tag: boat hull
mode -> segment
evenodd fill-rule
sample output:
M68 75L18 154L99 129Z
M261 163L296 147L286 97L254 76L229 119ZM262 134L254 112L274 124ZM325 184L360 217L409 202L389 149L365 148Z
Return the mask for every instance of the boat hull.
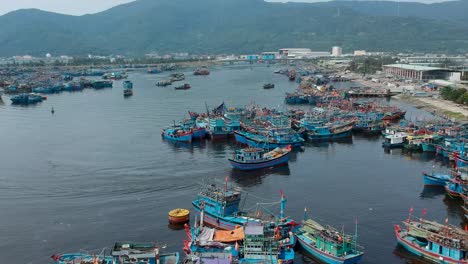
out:
M290 158L290 152L287 153L275 159L270 160L261 162L253 163L244 163L238 162L232 159L228 159L231 165L234 169L245 170L253 170L272 167L275 166L288 163L288 162Z
M175 135L167 133L164 130L162 133L163 138L164 138L171 141L180 142L192 142L192 135L191 133L187 133L182 135Z
M325 252L315 248L307 243L302 237L301 239L301 235L297 235L296 238L300 245L308 254L325 263L334 264L355 264L359 262L360 262L361 258L362 258L363 254L356 255L353 257L348 256L348 258L342 258L338 257L328 254Z
M435 145L427 143L422 143L422 148L423 152L436 152L436 148Z
M425 173L423 173L423 175L424 185L429 186L439 186L444 187L447 183L450 180L438 177Z
M417 256L422 257L426 259L436 263L459 264L464 264L468 263L466 260L458 260L458 261L450 258L441 256L432 252L430 252L426 250L420 246L407 240L403 237L402 238L401 232L402 232L399 225L394 225L394 229L398 244L411 253Z
M235 140L239 143L247 145L247 138L242 134L236 131L234 131Z
M350 137L352 136L352 131L351 129L340 133L330 134L326 134L324 135L307 133L307 136L308 140L313 141L331 140L336 139L340 139Z
M403 143L396 143L392 144L392 143L383 142L382 145L383 148L391 149L398 148L403 148Z

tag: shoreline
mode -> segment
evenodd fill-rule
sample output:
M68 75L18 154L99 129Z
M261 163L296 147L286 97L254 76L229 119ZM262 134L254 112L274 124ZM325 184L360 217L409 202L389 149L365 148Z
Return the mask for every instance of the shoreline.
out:
M408 95L401 94L393 97L393 99L412 104L415 108L421 109L443 118L458 122L468 121L468 109L462 106L447 100L431 98L427 97L416 97Z

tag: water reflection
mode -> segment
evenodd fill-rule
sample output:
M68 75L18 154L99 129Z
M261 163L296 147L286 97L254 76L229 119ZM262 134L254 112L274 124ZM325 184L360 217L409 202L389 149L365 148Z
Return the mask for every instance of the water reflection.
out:
M426 264L429 263L425 261L421 258L413 254L412 254L402 247L401 244L400 246L398 243L393 252L394 254L395 255L399 257L407 263L416 264Z
M275 167L256 170L248 171L244 171L233 169L231 170L230 177L238 184L243 187L248 187L261 184L263 180L266 176L274 174L275 175L286 176L290 176L290 171L289 167L286 163L285 165Z
M424 186L424 187L420 195L421 198L424 199L433 199L440 196L445 195L446 192L443 186Z
M335 144L342 145L344 145L349 144L347 145L353 144L353 138L351 137L347 138L337 139L333 139L332 141L313 141L315 142L307 141L305 143L305 147L309 147L326 148Z

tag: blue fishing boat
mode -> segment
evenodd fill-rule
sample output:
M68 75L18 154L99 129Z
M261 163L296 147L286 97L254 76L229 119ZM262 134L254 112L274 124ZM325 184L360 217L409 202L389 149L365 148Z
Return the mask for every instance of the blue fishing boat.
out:
M446 221L446 225L439 224L435 222L429 221L423 219L413 220L409 218L405 223L406 229L401 228L398 224L394 225L394 231L399 245L411 253L424 259L436 263L459 264L464 264L468 263L468 247L468 232L459 228L447 224L447 218Z
M237 150L232 159L228 159L232 167L236 169L243 170L252 170L271 167L283 164L287 164L289 160L291 150L290 146L285 148L277 148L271 151L267 152L262 148L246 148Z
M93 255L85 253L65 253L67 254L63 254L59 255L55 254L51 256L55 264L67 264L74 263L81 264L79 263L90 264L95 264L93 263L102 264L112 264L116 263L117 264L112 256L108 255L107 256L103 255Z
M179 252L169 253L165 253L161 254L161 252L166 246L151 242L138 243L132 242L116 242L112 250L111 254L116 264L130 264L134 263L161 264L179 264Z
M452 176L446 174L434 173L428 174L430 173L423 172L423 175L424 185L429 186L440 186L444 187L452 178Z
M152 242L144 243L122 242L116 242L110 253L106 255L104 250L98 254L80 253L69 253L60 255L56 254L51 256L55 264L112 264L136 264L134 263L143 264L178 264L179 260L179 252L169 253L160 253L165 247Z
M235 131L235 138L239 143L246 144L250 147L255 148L267 148L271 149L278 148L283 148L289 145L294 148L303 146L305 141L297 132L290 128L274 128L264 132L262 134L258 133Z
M19 105L29 105L36 104L43 101L43 97L39 95L32 93L26 94L28 93L23 93L21 94L15 95L10 98L10 99L12 102L12 104Z
M223 263L269 263L273 264L280 263L292 263L295 255L293 250L294 236L292 232L282 232L273 225L263 223L249 222L244 226L238 226L233 230L217 230L203 225L204 213L201 211L201 225L190 228L186 225L187 240L184 241L184 251L186 252L188 260L192 263L201 263L200 260L205 260L209 259Z
M94 89L113 88L113 82L111 81L104 81L96 80L92 82L91 85Z
M133 95L133 83L130 81L127 80L123 82L123 89L124 87L123 94L125 96L129 96Z
M364 253L363 251L359 250L356 242L357 234L353 236L344 234L344 231L339 231L332 227L328 226L323 226L311 219L304 221L302 226L296 233L297 240L302 248L310 255L324 263L337 264L355 264L359 263Z
M173 141L182 142L192 142L192 131L185 131L177 127L167 127L162 130L162 135L165 139Z
M209 118L209 121L207 127L207 136L213 140L221 140L226 139L232 136L234 132L228 129L227 130L225 118L221 117L212 117L214 118Z
M233 189L228 190L227 181L226 182L224 188L218 188L215 184L203 186L196 199L192 203L196 211L199 212L204 211L204 221L205 223L220 229L230 230L235 229L236 226L245 226L247 222L255 222L259 223L263 222L278 223L281 225L293 225L294 221L289 218L285 218L284 212L286 203L286 199L284 195L281 195L280 208L281 208L279 216L275 216L270 213L263 215L260 209L253 213L243 212L240 208L241 196L241 192Z
M347 138L352 136L353 122L350 123L334 124L327 125L329 124L323 124L312 127L306 128L307 138L312 141L330 140L337 139Z

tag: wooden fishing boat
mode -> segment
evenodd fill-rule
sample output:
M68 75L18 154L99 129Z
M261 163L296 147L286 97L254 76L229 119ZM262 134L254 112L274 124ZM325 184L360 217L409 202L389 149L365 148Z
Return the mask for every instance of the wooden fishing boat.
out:
M267 152L262 148L247 148L236 151L232 159L228 159L232 167L236 169L243 170L252 170L271 167L289 163L288 162L290 157L291 147L290 146L283 148L277 148L271 151Z
M398 224L394 225L394 229L397 240L400 245L411 253L434 263L464 264L468 263L468 232L456 227L448 225L448 219L446 219L446 224L444 225L422 219L414 220L411 219L412 208L409 217L404 223L407 229L402 229Z
M267 83L263 85L263 88L266 89L271 89L275 87L276 86L272 83Z
M358 250L357 239L357 233L353 236L344 234L344 232L329 226L323 226L311 219L304 222L301 228L296 231L295 234L300 245L307 253L324 263L337 264L358 264L365 252Z

